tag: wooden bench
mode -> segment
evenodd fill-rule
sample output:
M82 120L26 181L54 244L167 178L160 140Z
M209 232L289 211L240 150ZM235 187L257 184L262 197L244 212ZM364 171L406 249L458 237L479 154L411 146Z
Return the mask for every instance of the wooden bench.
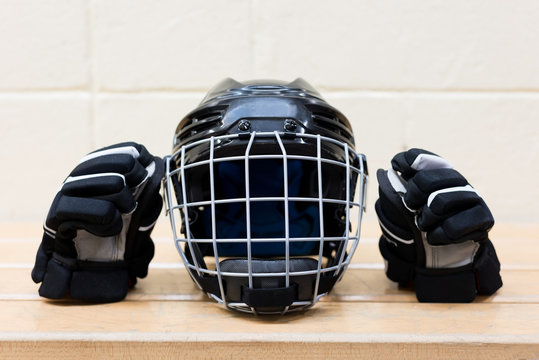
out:
M378 230L374 224L365 224L354 262L332 293L308 311L284 316L253 316L225 310L211 301L195 287L181 264L165 222L155 230L156 254L147 278L142 280L123 302L100 305L91 305L67 301L47 301L37 295L38 286L31 281L30 273L41 234L40 225L14 224L0 226L0 359L113 359L150 358L154 359L203 358L337 358L464 359L508 359L539 358L539 226L518 226L496 225L491 236L502 263L503 288L492 297L480 297L470 304L418 304L413 292L399 289L384 276L382 259L377 248Z

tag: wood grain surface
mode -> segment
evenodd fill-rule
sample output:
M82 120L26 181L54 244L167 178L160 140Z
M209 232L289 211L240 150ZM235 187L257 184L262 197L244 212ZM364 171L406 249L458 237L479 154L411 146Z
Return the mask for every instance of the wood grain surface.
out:
M124 301L111 304L91 305L68 300L50 301L37 296L38 286L31 281L30 274L40 236L39 224L17 230L19 223L0 226L0 359L132 359L223 358L235 359L261 357L268 358L343 358L462 359L539 359L539 234L533 227L503 226L492 238L502 263L503 288L491 297L478 297L472 304L420 304L411 289L401 289L384 276L382 259L378 253L375 227L367 228L351 265L341 282L336 285L332 293L309 310L283 316L251 316L222 309L198 290L187 274L169 236L164 232L156 232L156 254L147 278L141 280Z

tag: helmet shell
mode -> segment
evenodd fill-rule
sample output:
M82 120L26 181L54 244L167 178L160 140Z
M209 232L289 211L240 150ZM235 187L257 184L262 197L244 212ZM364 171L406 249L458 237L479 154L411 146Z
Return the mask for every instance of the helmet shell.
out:
M301 78L289 83L273 80L262 80L248 81L241 83L229 78L222 81L210 91L198 107L183 118L176 129L174 140L174 152L186 144L209 137L248 132L287 131L298 133L318 134L345 142L353 148L355 144L352 129L349 121L341 112L329 105L313 87Z

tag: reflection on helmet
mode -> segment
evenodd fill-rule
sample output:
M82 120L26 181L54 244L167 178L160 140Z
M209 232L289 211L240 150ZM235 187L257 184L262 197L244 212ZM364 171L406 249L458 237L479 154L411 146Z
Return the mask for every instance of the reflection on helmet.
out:
M322 296L328 293L347 267L358 243L367 175L365 155L356 153L351 127L344 115L326 103L308 83L300 79L288 84L276 81L256 81L240 83L228 78L210 91L199 107L190 113L180 122L175 133L173 154L167 158L166 198L176 246L192 278L201 289L218 302L232 309L260 314L283 313L310 307Z

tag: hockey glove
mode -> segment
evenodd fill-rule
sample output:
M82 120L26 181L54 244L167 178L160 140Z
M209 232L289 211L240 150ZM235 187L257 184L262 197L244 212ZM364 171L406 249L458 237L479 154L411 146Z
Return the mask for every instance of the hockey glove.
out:
M129 142L118 144L98 150L85 156L63 183L52 204L45 222L42 242L38 250L32 276L33 281L40 284L39 295L51 299L62 299L68 294L75 299L94 302L110 302L122 300L126 295L129 287L134 286L138 278L146 277L149 263L154 255L154 247L150 234L162 208L162 199L159 193L160 184L164 171L163 160L150 154L143 145Z
M395 156L392 161L392 168L388 170L378 169L379 195L375 207L383 234L379 242L379 247L386 264L386 274L388 278L404 286L414 281L417 298L422 302L471 302L477 294L491 295L503 285L500 275L500 264L493 246L488 237L488 233L494 223L493 216L482 198L460 173L453 169L447 161L437 155L421 149L411 149Z

